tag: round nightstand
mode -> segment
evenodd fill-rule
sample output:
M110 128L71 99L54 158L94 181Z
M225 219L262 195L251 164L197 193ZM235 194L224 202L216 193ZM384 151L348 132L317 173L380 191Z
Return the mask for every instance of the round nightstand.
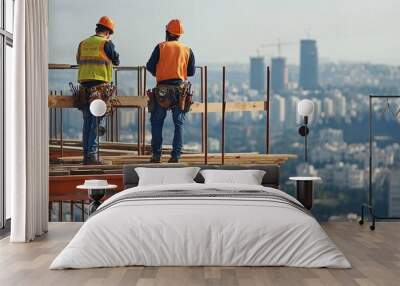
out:
M90 215L95 212L97 208L101 205L101 199L103 199L105 195L107 190L113 189L117 189L117 185L104 184L102 185L90 184L89 180L85 181L85 184L77 186L76 188L79 189L86 189L88 192L88 196L91 202L89 206L89 215Z
M297 189L296 194L298 202L299 201L309 210L311 210L313 203L313 195L314 181L319 181L323 180L319 177L290 177L289 179L293 181L296 181Z

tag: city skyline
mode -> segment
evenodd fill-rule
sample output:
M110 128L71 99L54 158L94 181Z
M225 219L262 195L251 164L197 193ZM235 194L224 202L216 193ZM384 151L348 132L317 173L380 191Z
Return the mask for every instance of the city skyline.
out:
M391 0L386 1L368 0L345 1L341 0L329 3L315 0L299 1L288 0L280 1L222 1L214 2L208 1L187 3L181 0L167 1L131 1L119 0L119 5L111 6L103 0L71 1L49 1L49 12L50 62L74 63L76 48L78 42L93 32L95 23L102 14L112 15L117 25L117 31L113 39L121 54L122 64L127 65L136 65L145 63L155 45L164 39L164 27L169 18L181 18L184 22L187 31L182 40L193 48L199 64L214 63L247 63L249 56L255 56L261 45L277 43L278 39L284 42L297 42L298 44L282 47L281 55L287 58L288 64L300 64L300 40L310 37L317 40L321 60L382 63L395 65L400 64L398 52L400 48L400 39L394 37L400 22L396 12L400 10L400 2ZM261 53L269 58L277 56L277 48L262 48ZM97 13L87 13L94 5ZM71 22L71 12L79 21Z

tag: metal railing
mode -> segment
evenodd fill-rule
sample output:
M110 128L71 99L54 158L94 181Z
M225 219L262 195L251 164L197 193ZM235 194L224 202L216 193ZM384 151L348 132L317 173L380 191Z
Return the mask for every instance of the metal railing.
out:
M82 222L86 220L89 216L88 212L89 202L88 200L82 201L69 201L49 201L49 213L48 215L50 223L52 221L62 222L66 221L75 222Z
M265 137L265 154L269 154L270 103L270 70L267 66L267 87L264 101L256 102L228 102L226 94L226 68L222 67L222 77L221 102L209 102L208 93L208 70L207 66L199 66L195 68L200 71L200 87L199 102L195 102L192 107L192 113L200 113L201 119L201 151L204 155L204 164L208 164L208 139L209 135L208 128L208 113L221 113L221 130L220 134L221 146L221 164L225 164L226 112L247 111L262 111L266 114ZM55 196L53 199L50 188L49 217L50 220L64 221L69 217L71 221L81 220L83 221L88 217L88 213L87 209L89 202L88 200L58 200ZM49 108L50 134L50 140L58 143L62 157L64 154L64 132L63 128L64 120L62 104L58 105L52 103ZM137 141L131 143L136 146L138 156L146 154L146 105L137 104L136 106L129 106L137 109ZM137 88L137 94L133 96L146 97L147 73L144 66L137 66L135 67L118 67L114 68L114 83L117 87L118 93L118 85L120 78L119 73L123 71L137 71L137 75L135 79ZM120 136L119 112L117 108L113 115L108 117L105 122L107 131L105 137L106 141L111 142L119 142ZM77 66L71 65L49 65L49 70L72 69L77 69ZM49 93L50 97L58 97L61 101L61 96L65 97L63 93L59 91L51 90Z
M258 111L262 110L266 113L265 140L265 154L269 153L270 114L269 110L270 94L270 70L267 66L267 83L266 96L264 102L227 102L226 97L226 68L222 67L222 84L221 103L208 103L208 75L207 66L199 66L195 68L200 70L200 102L194 104L192 108L192 112L197 113L201 113L201 150L204 155L204 163L207 164L208 148L208 114L211 112L221 112L222 117L220 138L221 136L221 154L222 156L221 163L224 164L226 130L225 129L226 112L243 111ZM135 67L114 67L114 74L115 72L114 82L118 90L119 72L124 71L137 71L136 85L137 87L137 96L146 97L147 72L145 66L137 66ZM63 155L63 112L62 108L50 108L50 139L59 139L60 150ZM137 109L137 141L132 143L137 145L137 151L139 156L145 154L146 131L146 106L139 105L134 107ZM113 115L106 118L106 141L111 142L120 142L120 137L119 112L117 108ZM50 70L71 69L77 69L77 65L52 64L48 66ZM50 96L63 96L62 91L50 90Z

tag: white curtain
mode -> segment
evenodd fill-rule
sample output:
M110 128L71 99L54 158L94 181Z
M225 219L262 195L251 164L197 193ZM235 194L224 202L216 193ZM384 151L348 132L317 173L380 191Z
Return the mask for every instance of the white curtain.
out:
M48 9L48 0L16 0L15 5L14 56L14 94L6 99L6 187L11 189L11 233L10 242L27 242L32 240L46 232L48 228L48 98L48 45L47 37Z

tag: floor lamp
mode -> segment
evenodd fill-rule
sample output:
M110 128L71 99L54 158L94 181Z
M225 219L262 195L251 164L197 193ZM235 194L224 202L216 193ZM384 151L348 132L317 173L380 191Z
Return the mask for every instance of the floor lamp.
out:
M298 131L300 135L304 137L305 147L305 148L304 156L306 164L308 161L308 154L307 137L309 133L308 123L309 121L309 117L313 114L314 110L314 104L311 100L307 99L303 99L298 103L297 107L297 111L299 115L303 117L303 124L299 129Z
M90 107L90 111L92 115L96 117L96 126L97 146L97 163L100 164L100 146L99 137L100 129L99 131L100 123L100 119L105 115L107 110L107 106L105 102L100 99L96 99L91 102Z

